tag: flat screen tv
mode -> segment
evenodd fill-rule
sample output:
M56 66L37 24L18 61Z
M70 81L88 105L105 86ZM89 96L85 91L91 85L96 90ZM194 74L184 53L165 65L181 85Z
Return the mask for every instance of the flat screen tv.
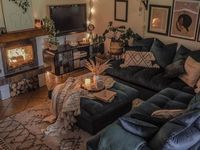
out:
M73 5L62 5L50 6L50 18L54 21L56 29L59 31L59 34L69 33L76 32L85 32L87 29L87 17L86 8L86 4L75 4Z

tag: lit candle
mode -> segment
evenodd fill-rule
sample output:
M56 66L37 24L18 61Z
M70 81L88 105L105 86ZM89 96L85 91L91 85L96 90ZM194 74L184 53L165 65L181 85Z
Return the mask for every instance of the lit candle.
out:
M91 85L91 79L85 79L85 86L88 87Z
M83 38L83 42L86 42L88 40L85 38Z

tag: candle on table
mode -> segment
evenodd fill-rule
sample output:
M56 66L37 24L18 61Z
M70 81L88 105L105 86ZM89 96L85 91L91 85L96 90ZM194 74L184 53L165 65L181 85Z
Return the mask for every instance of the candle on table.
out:
M91 79L85 79L85 86L88 87L91 85Z
M83 42L87 42L87 39L85 38L83 38Z

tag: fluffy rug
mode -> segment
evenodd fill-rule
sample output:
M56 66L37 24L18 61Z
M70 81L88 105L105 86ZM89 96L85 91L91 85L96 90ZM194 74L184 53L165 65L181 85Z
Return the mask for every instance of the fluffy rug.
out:
M49 109L50 104L49 103L45 103L38 106L29 109L25 111L12 116L0 121L0 139L3 138L0 141L0 150L2 146L3 147L7 150L7 149L16 150L51 150L49 149L56 150L85 150L86 148L86 143L90 136L89 134L78 128L77 128L72 131L67 131L65 134L54 137L48 136L46 136L43 132L50 123L44 121L45 118L50 115L50 111Z

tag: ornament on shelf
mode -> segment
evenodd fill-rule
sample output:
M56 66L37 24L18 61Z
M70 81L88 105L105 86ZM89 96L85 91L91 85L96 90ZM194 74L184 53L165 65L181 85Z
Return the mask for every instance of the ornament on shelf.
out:
M42 20L39 19L35 19L35 28L40 29L42 28Z

